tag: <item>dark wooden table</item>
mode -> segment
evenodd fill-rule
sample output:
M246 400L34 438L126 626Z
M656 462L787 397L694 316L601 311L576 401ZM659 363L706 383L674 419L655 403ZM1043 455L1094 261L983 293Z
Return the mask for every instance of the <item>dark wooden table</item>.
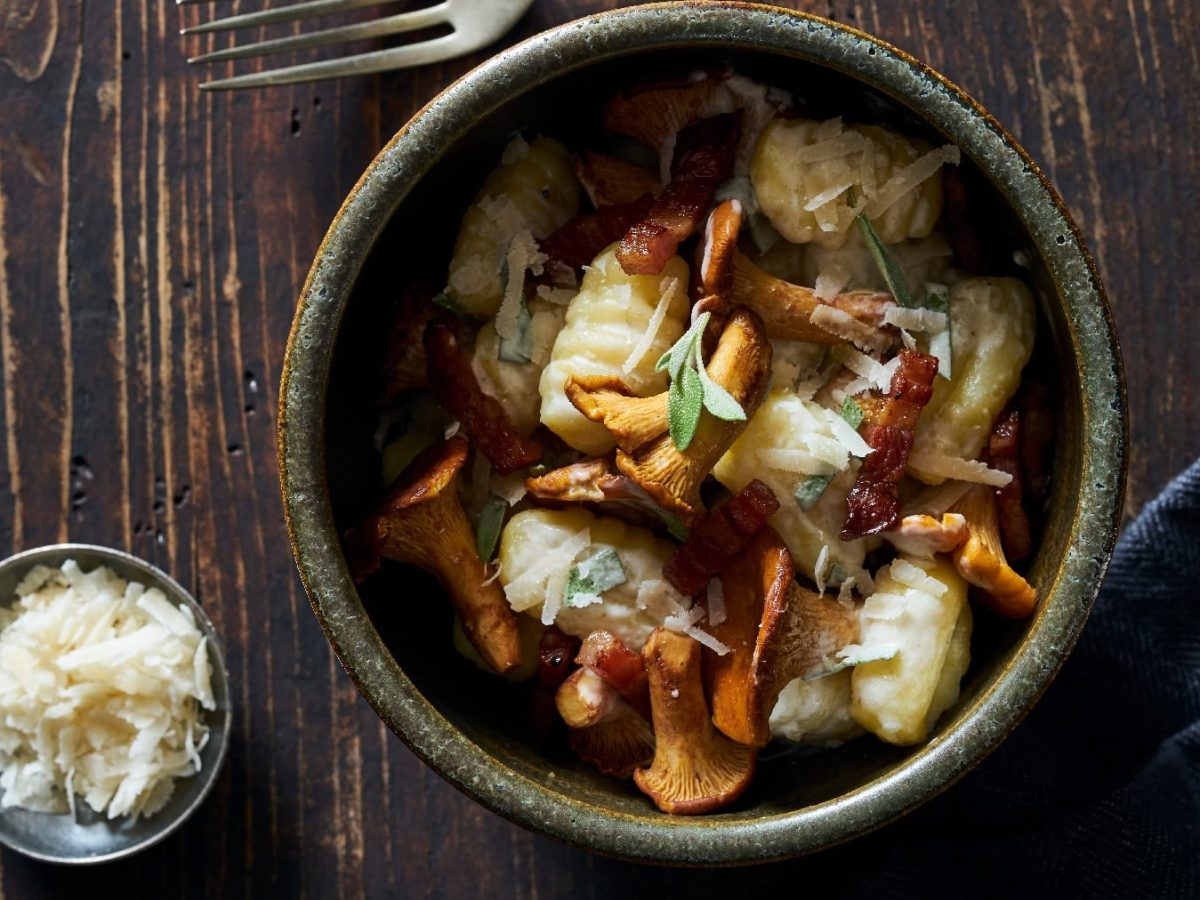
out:
M290 557L277 490L274 435L279 366L295 299L314 250L344 195L386 138L434 93L487 55L375 78L230 95L202 95L183 57L210 44L180 41L176 31L210 9L157 0L0 0L0 424L0 552L70 539L120 546L161 565L193 590L225 637L237 705L232 752L214 795L182 832L133 861L78 872L34 863L7 851L0 856L0 895L19 900L128 889L136 896L605 896L788 884L795 888L887 853L888 831L817 859L739 873L672 872L609 862L532 835L469 802L422 765L377 719L342 672L309 610ZM1200 2L1163 0L954 0L799 3L801 7L866 29L923 58L973 94L1010 127L1057 184L1094 250L1116 312L1128 373L1134 447L1128 501L1132 513L1200 452L1200 251ZM616 4L597 0L538 0L511 39Z

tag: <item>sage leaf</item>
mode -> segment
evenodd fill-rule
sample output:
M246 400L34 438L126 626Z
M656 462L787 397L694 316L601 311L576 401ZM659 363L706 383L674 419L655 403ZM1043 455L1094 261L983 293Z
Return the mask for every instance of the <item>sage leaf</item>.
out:
M864 418L864 413L860 405L851 397L846 397L841 410L841 416L851 427L857 430L860 426Z
M809 512L813 508L830 484L834 476L830 475L813 475L798 483L793 493L794 498L803 512Z
M490 561L495 553L508 504L505 499L495 494L491 494L485 502L478 522L476 534L476 546L480 560L486 563Z
M890 291L900 306L910 308L917 306L909 291L902 268L881 239L865 213L861 212L855 217L870 252Z
M681 371L680 379L672 382L668 392L668 420L670 436L680 451L686 450L694 437L703 407L703 387L698 374L693 366L685 366Z

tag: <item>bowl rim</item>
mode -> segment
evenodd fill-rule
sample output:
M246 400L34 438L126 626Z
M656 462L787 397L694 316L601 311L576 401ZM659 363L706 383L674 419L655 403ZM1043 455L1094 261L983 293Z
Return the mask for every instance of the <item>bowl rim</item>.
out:
M202 635L208 638L210 666L221 673L228 690L228 673L220 635L200 603L173 577L153 564L124 550L87 543L66 542L25 549L0 560L0 571L21 566L49 565L48 561L57 559L59 566L73 555L82 551L139 571L169 588L172 598L180 600L192 611ZM0 843L11 850L38 861L70 866L84 866L115 861L130 857L160 843L183 826L203 804L218 781L226 759L232 734L233 708L228 701L225 708L215 711L223 716L223 728L215 759L205 775L195 796L175 818L137 843L106 853L88 856L60 856L43 853L12 842L5 831L0 830Z
M788 858L843 842L891 822L951 785L1001 743L1043 693L1073 646L1095 599L1118 532L1127 470L1127 403L1123 367L1112 316L1094 261L1063 202L1028 153L980 104L943 76L905 52L854 28L799 11L726 0L682 0L618 9L559 25L490 58L449 86L409 120L373 160L346 199L319 247L298 301L282 369L277 433L280 481L290 542L312 609L346 670L382 720L435 772L489 809L531 830L604 855L635 861L687 865L734 865ZM408 191L472 126L516 96L590 65L645 52L681 48L758 53L821 65L864 83L943 131L978 165L1032 238L1058 296L1080 381L1081 485L1070 516L1070 540L1019 653L971 700L944 734L920 747L896 767L840 796L806 807L742 822L631 815L598 809L511 769L476 745L427 701L391 656L366 614L341 552L325 475L325 396L339 322L365 258Z

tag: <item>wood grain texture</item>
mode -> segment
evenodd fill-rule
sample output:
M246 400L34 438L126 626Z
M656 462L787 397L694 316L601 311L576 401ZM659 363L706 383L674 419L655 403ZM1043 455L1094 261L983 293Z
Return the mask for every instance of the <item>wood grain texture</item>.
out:
M823 881L852 864L868 872L890 853L889 830L814 859L739 873L674 872L610 862L540 839L488 813L443 783L383 727L343 674L311 614L290 560L276 486L274 420L280 361L296 295L315 249L340 201L384 140L435 92L487 55L369 79L229 95L201 95L183 56L226 44L223 36L181 42L176 31L213 10L246 11L258 2L182 7L162 0L0 0L0 334L0 553L69 538L124 547L160 565L192 588L224 636L237 708L231 756L213 797L181 833L131 862L80 872L38 865L8 852L0 854L0 897L60 897L91 887L149 897L611 896L726 892ZM802 7L867 29L928 61L974 95L1012 129L1057 184L1094 249L1113 301L1128 371L1134 445L1129 500L1134 511L1200 452L1200 329L1191 318L1200 286L1200 119L1200 4L1194 0L1030 1L803 2ZM509 41L571 18L620 4L582 0L539 0Z

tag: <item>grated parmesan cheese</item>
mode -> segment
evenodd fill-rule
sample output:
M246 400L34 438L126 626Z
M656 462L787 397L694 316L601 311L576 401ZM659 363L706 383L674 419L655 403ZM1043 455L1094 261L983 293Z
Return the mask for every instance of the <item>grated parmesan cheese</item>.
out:
M920 307L908 308L896 306L886 310L884 317L885 323L910 331L933 333L944 332L948 326L948 318L945 312Z
M909 456L909 466L931 476L997 487L1002 487L1010 483L1013 478L1010 474L990 468L983 462L952 457L934 453L914 451Z
M660 284L660 298L652 314L645 331L622 366L622 371L627 375L633 372L649 350L658 334L667 312L679 288L680 280L674 277L665 277Z
M0 634L0 806L75 815L77 794L91 809L110 818L151 816L161 809L172 795L175 779L198 773L208 732L199 709L215 710L207 640L199 631L189 607L175 607L159 589L125 581L105 566L85 573L70 559L59 570L37 565L18 585L15 608L3 612L4 629Z
M873 219L881 216L902 197L938 172L944 164L958 165L960 161L960 151L955 145L944 145L921 156L892 176L870 199L867 205L867 214Z
M885 334L858 320L844 311L822 303L814 309L809 318L810 323L831 334L849 341L862 350L880 352L886 348L889 339Z

